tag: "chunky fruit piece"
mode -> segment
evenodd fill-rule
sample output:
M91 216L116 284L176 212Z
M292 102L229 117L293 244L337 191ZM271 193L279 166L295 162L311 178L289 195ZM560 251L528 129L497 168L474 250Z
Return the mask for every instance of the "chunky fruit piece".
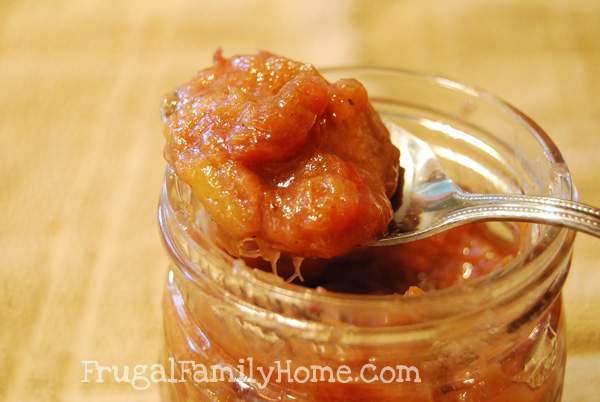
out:
M349 79L330 84L313 67L265 52L226 59L217 50L213 66L199 72L195 78L177 90L164 109L167 142L165 155L180 177L190 185L194 194L218 228L218 236L229 252L238 255L244 242L252 240L264 247L301 257L327 258L346 253L354 247L372 240L384 232L392 214L390 199L397 187L399 152L390 142L389 133L369 102L366 90L359 82Z

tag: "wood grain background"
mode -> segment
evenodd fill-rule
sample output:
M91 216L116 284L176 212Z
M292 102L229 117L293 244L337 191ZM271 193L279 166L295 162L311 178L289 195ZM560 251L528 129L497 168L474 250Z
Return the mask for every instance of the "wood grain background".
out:
M155 223L155 209L164 163L161 156L162 141L158 105L163 94L210 62L213 50L221 45L227 54L267 49L320 66L363 63L409 68L447 75L492 90L527 112L547 130L561 148L571 168L583 200L600 206L600 1L560 1L548 0L362 1L320 0L302 1L134 1L104 2L92 0L22 1L1 0L0 11L0 401L157 401L157 389L135 393L128 384L81 384L83 358L119 365L155 362L161 343L160 297L167 264ZM600 367L600 242L580 235L565 296L568 313L569 355L565 401L586 402L599 401Z

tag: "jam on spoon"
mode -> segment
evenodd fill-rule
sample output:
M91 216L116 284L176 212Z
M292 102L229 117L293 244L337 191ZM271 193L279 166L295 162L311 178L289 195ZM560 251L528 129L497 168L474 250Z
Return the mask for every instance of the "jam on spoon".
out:
M216 51L213 66L201 71L164 103L165 133L167 141L165 155L179 177L189 184L209 218L214 238L233 256L249 256L259 249L266 255L279 252L302 258L312 257L329 258L346 253L383 235L392 216L391 197L398 187L399 151L391 143L388 130L369 102L366 90L358 81L349 78L330 84L310 65L297 62L265 52L252 55L224 58L221 51Z

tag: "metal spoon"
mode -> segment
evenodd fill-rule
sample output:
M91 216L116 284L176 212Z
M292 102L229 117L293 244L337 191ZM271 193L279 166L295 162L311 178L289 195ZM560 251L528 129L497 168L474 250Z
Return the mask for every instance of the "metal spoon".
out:
M404 182L400 207L395 212L387 234L370 245L377 246L388 246L421 239L451 228L475 221L524 221L563 226L600 237L600 209L576 202L561 199L517 194L475 194L466 192L456 185L444 171L431 148L424 142L405 130L396 128L391 130L393 142L400 149L401 155L400 165L405 169Z

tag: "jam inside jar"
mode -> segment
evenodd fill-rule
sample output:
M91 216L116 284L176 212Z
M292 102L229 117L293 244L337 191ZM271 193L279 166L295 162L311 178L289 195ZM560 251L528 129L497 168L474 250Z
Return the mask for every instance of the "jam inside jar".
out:
M163 238L172 259L164 297L165 360L227 367L232 377L203 381L175 364L176 376L186 380L163 386L163 401L394 401L417 402L460 401L560 401L566 354L561 291L569 267L575 233L565 229L536 225L501 223L470 225L395 250L371 249L356 252L331 266L307 260L304 282L289 283L265 269L256 269L220 250L200 229L191 189L168 168L158 211ZM489 94L446 79L393 70L343 68L323 71L327 80L353 76L366 86L372 104L387 124L400 126L429 143L451 178L477 192L518 192L571 199L576 196L568 171L555 145L537 125L518 110ZM336 375L342 366L346 376L306 378L304 373L312 367L331 368ZM283 367L283 375L266 382L257 368Z

